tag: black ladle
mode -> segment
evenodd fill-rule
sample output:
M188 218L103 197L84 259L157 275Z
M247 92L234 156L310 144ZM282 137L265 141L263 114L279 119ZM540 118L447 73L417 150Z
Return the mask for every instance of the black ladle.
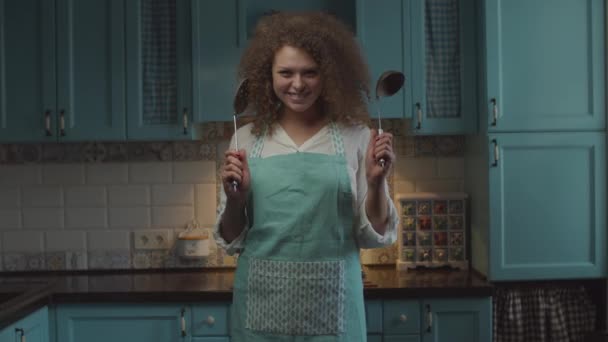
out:
M404 74L398 71L389 70L382 73L378 79L376 83L376 88L375 92L376 100L378 108L377 112L378 120L378 133L380 136L383 132L381 124L380 98L385 97L389 97L393 95L399 91L403 86L405 82L405 78ZM380 158L380 165L384 168L385 164L385 160Z
M248 105L248 79L244 78L246 79L241 80L238 86L234 97L233 104L233 111L234 109L233 118L234 129L235 147L235 151L238 151L239 147L238 147L237 124L237 116L245 111ZM236 192L238 187L238 183L236 180L232 180L233 191Z

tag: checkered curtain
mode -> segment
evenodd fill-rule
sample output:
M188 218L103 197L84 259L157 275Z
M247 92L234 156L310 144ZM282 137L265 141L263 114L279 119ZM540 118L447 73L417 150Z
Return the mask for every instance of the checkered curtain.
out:
M426 72L427 112L427 117L461 117L460 73L460 32L459 9L459 0L425 0Z
M493 317L494 337L494 342L583 342L586 335L595 329L595 308L588 293L582 288L544 288L522 289L497 289L494 298L494 313Z
M146 124L160 124L175 123L177 119L177 84L176 61L176 0L141 0L142 67L143 81L143 100L144 120Z

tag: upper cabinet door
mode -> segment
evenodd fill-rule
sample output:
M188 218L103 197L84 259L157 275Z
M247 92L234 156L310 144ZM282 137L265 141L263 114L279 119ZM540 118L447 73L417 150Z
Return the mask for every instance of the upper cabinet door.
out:
M0 142L36 142L56 140L56 127L55 123L56 107L55 84L56 80L55 67L55 2L51 0L0 0Z
M406 85L412 88L412 102L408 104L407 112L412 119L412 132L419 134L460 134L474 132L477 115L476 98L476 79L475 6L474 0L414 0L409 2L411 7L409 16L404 16L404 30L408 23L411 27L411 44L407 45L412 65L410 82Z
M577 1L565 0L485 0L485 46L487 94L483 116L489 131L560 131L603 130L605 126L605 54L604 1L598 0Z
M606 142L605 133L595 132L562 132L558 133L510 133L489 135L489 164L490 279L495 281L514 280L599 278L606 276Z
M188 140L193 138L192 125L191 26L190 0L126 0L126 7L127 104L128 120L128 140Z
M58 104L57 108L59 136L61 140L79 141L86 140L122 140L126 139L125 110L125 77L124 58L125 50L124 27L124 0L58 0L57 13L57 55L58 79L57 88Z
M409 22L402 19L408 17L410 2L398 0L384 0L380 5L377 1L369 0L357 0L357 35L370 68L371 84L371 100L368 106L370 117L375 121L380 113L380 118L403 118L410 115L405 112L406 103L411 103L411 77L410 50L403 47L410 42L409 26L401 25ZM387 98L375 99L376 82L381 74L388 69L403 72L406 77L404 87L396 94Z

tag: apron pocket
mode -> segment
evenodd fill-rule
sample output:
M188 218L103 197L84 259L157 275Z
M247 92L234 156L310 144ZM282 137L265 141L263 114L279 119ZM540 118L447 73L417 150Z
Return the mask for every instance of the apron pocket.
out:
M298 262L250 259L248 282L248 288L246 318L246 328L257 331L276 334L291 335L337 335L344 332L344 316L345 286L344 281L345 261Z

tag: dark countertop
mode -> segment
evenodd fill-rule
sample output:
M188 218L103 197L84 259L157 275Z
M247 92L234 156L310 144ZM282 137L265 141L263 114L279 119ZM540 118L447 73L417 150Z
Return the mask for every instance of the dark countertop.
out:
M48 272L26 273L0 273L0 299L12 297L9 301L0 302L0 329L14 322L41 307L50 304L108 302L132 302L136 303L171 302L229 301L232 297L234 269L201 269L175 270L152 270L98 271L86 271L75 273L64 272L58 273ZM471 272L444 270L433 270L396 272L394 266L365 267L364 295L366 299L397 299L443 297L490 296L493 290L492 285L481 277Z

